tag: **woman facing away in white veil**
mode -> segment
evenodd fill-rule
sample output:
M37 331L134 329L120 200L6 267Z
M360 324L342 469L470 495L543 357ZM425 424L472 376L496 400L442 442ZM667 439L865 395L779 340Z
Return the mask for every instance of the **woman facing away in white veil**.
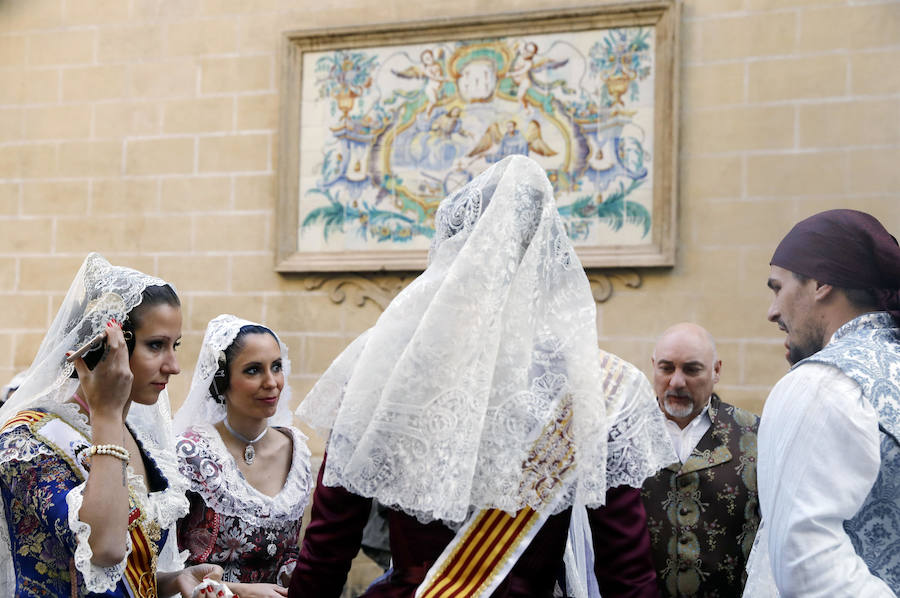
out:
M190 512L178 524L179 549L188 550L188 564L207 562L219 565L225 570L222 578L231 591L245 598L284 596L298 555L301 521L313 485L306 437L291 424L289 375L290 365L287 348L269 328L225 313L209 321L187 398L175 416L176 446L181 471L190 481Z
M152 597L179 594L188 597L205 575L221 575L220 568L206 564L185 569L175 546L174 522L187 511L186 483L177 470L166 385L170 376L180 372L175 352L181 337L180 300L167 282L128 268L113 266L94 252L86 257L17 392L0 410L0 494L4 521L0 522L0 595L22 597L79 596ZM66 356L102 333L104 337L97 350L69 363Z
M525 156L511 156L496 164L440 203L428 268L391 303L373 327L351 344L333 363L301 405L298 415L328 436L327 451L313 499L312 516L290 586L289 597L338 597L373 499L391 508L389 516L393 569L390 576L366 590L365 597L550 596L562 561L572 506L587 506L595 529L594 546L619 547L598 565L611 568L599 576L605 596L658 596L639 488L644 479L674 459L662 416L646 378L633 366L598 349L594 300L585 273L567 237L545 171Z

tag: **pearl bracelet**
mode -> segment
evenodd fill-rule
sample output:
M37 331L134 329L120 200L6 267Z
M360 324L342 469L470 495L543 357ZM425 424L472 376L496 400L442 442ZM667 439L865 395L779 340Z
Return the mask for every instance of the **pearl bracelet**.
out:
M100 445L92 445L87 451L87 456L90 457L96 454L112 456L127 463L130 459L130 455L129 451L120 445L108 444L102 444Z

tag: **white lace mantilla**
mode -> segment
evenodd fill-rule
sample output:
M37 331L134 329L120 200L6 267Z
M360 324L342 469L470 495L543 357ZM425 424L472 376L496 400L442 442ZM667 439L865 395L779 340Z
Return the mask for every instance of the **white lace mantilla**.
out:
M22 381L16 393L0 409L0 423L4 422L33 403L47 399L60 403L67 401L78 386L78 380L71 377L75 365L66 361L66 352L75 350L102 331L111 318L123 323L132 309L141 303L143 291L149 286L159 286L168 284L162 280L129 268L113 266L97 253L91 253L86 257L37 352L34 362L22 375Z
M221 314L209 322L205 333L187 397L179 410L175 414L173 424L175 432L180 434L190 426L207 423L216 424L226 417L225 397L214 398L211 393L210 386L225 357L225 352L232 344L242 328L246 326L262 326L261 324L243 319L230 314ZM275 414L267 420L270 426L290 426L293 419L289 406L291 399L291 388L287 382L291 374L291 365L287 346L273 332L281 350L282 370L285 382L281 392Z
M284 428L291 434L293 446L291 467L284 485L277 495L270 497L260 492L246 480L218 433L211 425L198 425L190 428L178 438L176 447L182 474L190 480L190 488L201 497L208 507L221 515L235 517L257 527L269 528L295 522L302 518L312 490L313 479L310 467L310 454L304 434L294 427Z
M615 447L615 481L636 479L657 460L638 451L656 450L657 441L638 439L643 419L628 420L647 406L617 407L627 421L611 428L606 394L599 369L595 305L588 280L568 239L553 198L553 190L542 168L527 157L511 156L493 166L442 202L435 217L436 230L428 268L393 300L374 326L341 354L302 403L297 414L313 426L330 433L324 481L413 514L421 520L464 521L471 508L497 508L512 512L528 506L540 511L553 503L557 511L577 502L593 507L602 505L610 482L607 471L609 447ZM531 451L539 435L553 423L564 403L572 405L572 426L564 440L576 456L576 474L563 480L552 471L552 464L532 461ZM566 494L561 501L546 501L548 487ZM665 427L643 429L667 439ZM621 393L642 390L632 383L623 385ZM617 437L608 445L611 430Z

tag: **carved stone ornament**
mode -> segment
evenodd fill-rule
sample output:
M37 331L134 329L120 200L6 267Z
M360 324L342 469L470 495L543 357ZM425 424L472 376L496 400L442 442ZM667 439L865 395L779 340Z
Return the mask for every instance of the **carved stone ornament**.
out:
M333 303L342 304L349 298L352 303L359 307L363 306L367 300L371 300L383 311L387 306L418 274L404 274L353 274L347 275L339 274L305 277L305 288L309 290L325 290Z
M341 274L312 276L305 278L304 286L308 291L325 290L333 303L342 304L348 299L359 308L369 299L383 311L387 306L418 274L359 274L345 275ZM587 274L595 301L600 304L610 299L614 290L613 279L617 279L628 288L641 288L642 278L639 271L625 268L610 270L590 270Z

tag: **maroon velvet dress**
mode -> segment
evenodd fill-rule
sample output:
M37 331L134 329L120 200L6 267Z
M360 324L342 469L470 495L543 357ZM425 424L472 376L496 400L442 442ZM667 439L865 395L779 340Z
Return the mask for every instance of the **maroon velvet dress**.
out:
M323 461L314 493L312 513L289 589L289 598L338 598L341 594L352 560L358 553L363 532L371 507L371 499L358 496L340 487L326 487L322 481L324 466ZM622 487L608 490L606 506L588 512L594 535L595 569L603 598L659 598L659 593L651 556L645 513L638 488ZM427 572L453 538L455 533L440 522L422 524L415 518L398 511L390 511L389 520L393 570L388 578L371 587L362 595L366 598L412 598ZM566 510L548 519L507 577L493 594L491 598L549 598L562 565L571 511Z

